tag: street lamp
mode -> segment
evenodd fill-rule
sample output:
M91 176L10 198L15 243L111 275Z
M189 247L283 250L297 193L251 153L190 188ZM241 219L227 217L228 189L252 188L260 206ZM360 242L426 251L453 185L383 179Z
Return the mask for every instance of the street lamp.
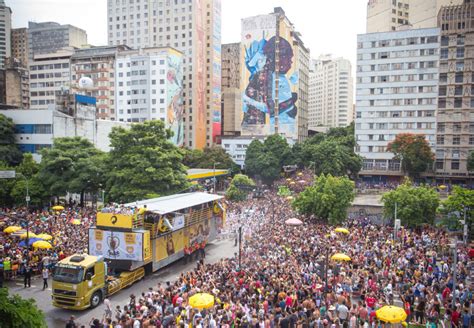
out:
M26 185L26 198L25 196L26 204L26 208L27 212L26 217L26 242L27 250L29 247L29 204L30 200L29 191L29 182L27 177L21 173L16 173L17 175L22 177L25 181ZM27 253L26 260L26 264L28 267L29 261L29 256Z
M214 193L218 193L216 191L216 164L221 164L221 162L214 162L213 165L213 189Z

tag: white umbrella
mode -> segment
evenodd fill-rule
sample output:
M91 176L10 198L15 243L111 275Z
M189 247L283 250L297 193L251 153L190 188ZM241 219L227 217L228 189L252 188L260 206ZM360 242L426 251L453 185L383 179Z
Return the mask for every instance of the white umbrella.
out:
M300 220L296 218L292 218L285 221L286 226L287 225L298 226L303 224L304 223Z

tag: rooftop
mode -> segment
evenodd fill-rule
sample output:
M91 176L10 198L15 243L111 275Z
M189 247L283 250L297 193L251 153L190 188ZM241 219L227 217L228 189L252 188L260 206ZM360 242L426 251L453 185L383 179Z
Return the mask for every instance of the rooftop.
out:
M157 213L161 215L178 211L187 208L221 199L224 197L215 194L211 194L200 192L195 192L193 193L186 193L156 198L124 204L126 205L124 206L131 207L135 206L142 207L146 206L147 211L153 212Z

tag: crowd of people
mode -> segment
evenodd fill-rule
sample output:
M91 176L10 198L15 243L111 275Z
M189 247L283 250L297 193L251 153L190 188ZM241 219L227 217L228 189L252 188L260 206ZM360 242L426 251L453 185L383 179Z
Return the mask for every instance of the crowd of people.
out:
M472 327L474 310L472 280L469 285L471 259L466 246L459 245L457 249L457 264L453 263L452 253L447 245L452 241L444 231L428 227L417 230L402 230L395 236L391 227L379 227L364 218L351 220L345 223L350 234L336 233L334 228L316 220L298 216L291 208L287 197L278 196L276 192L267 191L259 198L228 204L227 227L236 232L240 226L243 230L242 261L239 266L238 247L234 257L225 258L215 263L200 261L194 270L182 273L175 282L160 283L137 295L132 294L128 303L106 310L104 318L91 320L90 326L121 328L134 327L254 327L258 328L289 327L351 327L383 327L383 323L377 319L375 311L384 305L392 304L403 308L407 315L406 321L429 327ZM193 308L189 303L190 296L203 292L215 295L215 306L201 310ZM332 261L331 256L336 253L344 253L352 259L347 262ZM294 216L305 223L300 226L288 226L283 223ZM288 180L283 179L276 185L285 185L302 179L301 175ZM456 283L452 280L456 265Z
M14 279L19 275L24 276L25 286L29 288L31 275L40 274L44 277L48 275L56 262L77 252L81 253L87 251L88 235L88 228L95 224L95 211L90 208L71 207L60 211L49 210L26 210L26 208L17 208L13 209L5 208L0 210L0 280ZM47 234L53 238L47 241L53 246L49 249L44 249L22 246L22 243L26 243L26 239L18 234L6 233L2 231L9 226L22 227L22 231L27 229L28 221L28 237L34 238L35 234ZM48 271L44 272L45 267Z

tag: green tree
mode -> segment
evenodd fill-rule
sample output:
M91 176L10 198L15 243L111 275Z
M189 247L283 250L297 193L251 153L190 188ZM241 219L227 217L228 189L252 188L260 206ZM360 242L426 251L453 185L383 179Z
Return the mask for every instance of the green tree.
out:
M264 153L264 146L262 142L256 139L249 144L249 145L246 150L245 167L246 172L251 176L255 176L259 174L260 172L260 166L258 161L258 157L262 154Z
M17 174L17 178L10 193L11 198L13 199L15 204L20 205L25 205L26 201L25 197L26 193L26 184L25 177L28 181L28 188L30 199L31 199L30 204L37 205L42 205L48 197L44 186L38 175L39 169L39 165L33 158L32 153L25 153L22 162L15 169Z
M9 206L13 205L13 200L11 197L11 192L15 184L15 179L0 179L0 206ZM5 162L0 161L0 170L14 170L16 169L10 166Z
M425 137L425 135L421 134L403 133L396 135L395 140L389 143L386 150L395 154L394 158L401 161L402 170L407 173L412 177L417 177L421 173L425 171L431 167L434 160L434 155Z
M18 295L10 296L7 288L0 288L0 316L1 320L0 325L1 327L22 328L38 328L47 327L43 313L36 305L34 299L23 299Z
M21 162L22 158L22 154L15 142L15 125L12 119L0 113L0 162L5 162L9 165L13 166L17 165Z
M441 212L447 216L449 221L449 219L458 219L455 214L459 214L459 219L466 217L467 225L471 227L474 225L474 190L463 188L459 186L454 186L453 190L446 200L442 202Z
M427 224L433 224L439 204L439 196L435 189L427 186L422 186L416 187L407 179L404 183L400 185L394 190L387 192L381 197L384 204L384 215L388 218L395 218L395 205L397 208L397 218L401 220L401 224L406 227L418 227Z
M237 201L241 201L246 199L249 192L255 186L255 182L247 176L242 174L236 174L232 180L226 192L226 197L230 200Z
M334 176L355 175L361 169L362 163L362 159L346 146L335 139L329 138L316 145L310 145L307 150L311 152L311 159L315 166L316 175L325 174L330 174Z
M321 174L315 181L313 185L308 187L296 197L292 205L299 213L307 215L314 215L319 218L326 221L331 225L339 224L347 219L347 210L355 197L354 188L354 182L345 177L337 177L330 175Z
M229 169L233 171L237 170L236 164L233 161L229 154L227 154L223 148L218 146L211 147L207 147L202 150L190 150L186 149L185 152L183 163L185 165L189 168L195 168L212 169L215 165L216 169Z
M162 196L172 194L184 190L189 186L186 177L186 167L182 164L184 153L168 140L172 134L171 130L165 128L164 123L160 121L147 121L140 124L135 124L128 130L120 127L114 128L110 134L111 145L112 149L109 154L108 164L107 191L109 198L115 201L128 202L145 198L149 195Z
M83 175L85 171L92 170L91 168L87 168L83 165L87 160L103 153L100 150L96 149L92 143L86 139L78 137L54 138L53 147L42 149L42 160L40 166L39 177L43 182L50 196L60 196L64 195L69 191L84 194L85 190L76 186L78 185L71 185L78 177ZM97 165L97 163L91 163L91 165Z
M291 149L286 139L282 135L274 134L269 136L265 139L263 144L266 153L272 155L277 159L281 170L284 165L291 165L295 164L292 154Z
M75 165L74 169L76 173L69 182L69 191L81 194L81 203L83 203L84 195L89 192L92 195L94 200L97 197L99 190L105 188L107 169L107 154L100 152L87 158L80 158Z
M470 151L469 154L467 162L467 167L468 171L474 171L474 151Z

